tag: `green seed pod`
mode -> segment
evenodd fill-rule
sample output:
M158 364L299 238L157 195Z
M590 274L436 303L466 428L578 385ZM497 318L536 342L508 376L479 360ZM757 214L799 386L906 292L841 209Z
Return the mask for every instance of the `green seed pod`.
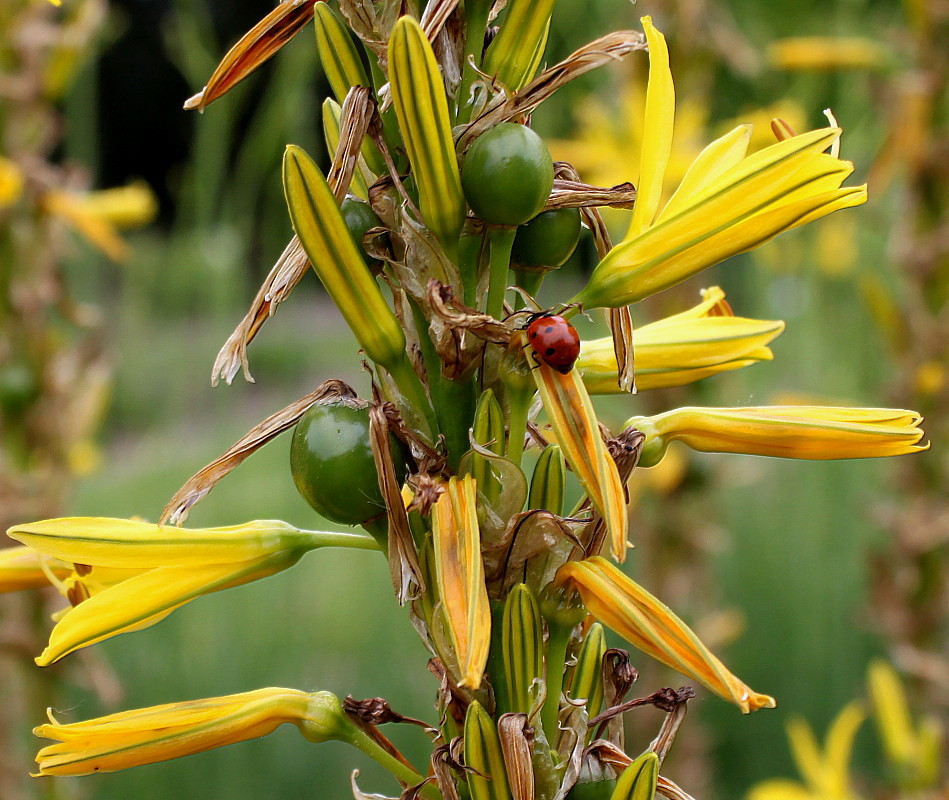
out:
M548 445L541 454L535 467L532 477L528 501L528 508L545 510L562 517L565 492L565 461L559 445Z
M624 771L620 776L610 800L654 800L658 778L659 764L658 756L653 751L647 751L635 759Z
M544 267L548 269L560 267L570 258L577 246L581 230L581 219L579 210L575 208L562 208L542 212L518 229L512 250L512 262L516 268Z
M553 169L551 157L541 137L528 127L514 123L501 123L477 138L465 155L462 167L462 186L467 202L479 218L491 224L507 226L522 225L539 213L550 194L553 184Z
M382 226L382 222L369 205L348 195L341 204L341 210L348 229L372 273L377 275L381 270L383 265L381 261L368 255L365 249L363 242L366 233L372 228Z
M577 782L567 795L567 800L610 800L616 785L616 779L602 779L604 780Z
M538 605L529 588L522 583L510 590L505 604L502 627L502 647L506 672L507 690L512 711L530 714L537 696L539 683L544 677L544 655L542 619Z
M476 700L469 705L466 716L464 731L464 764L476 771L467 773L467 779L471 800L511 800L499 737L494 722L481 705Z
M312 405L298 422L293 433L290 456L292 477L299 493L317 513L331 521L349 525L360 524L384 513L386 509L378 484L376 469L370 446L369 418L368 409L340 400L333 403ZM404 478L406 458L400 444L390 435L390 450L400 481Z
M603 694L602 673L601 669L603 657L606 651L604 627L598 622L592 625L579 650L576 664L573 669L570 686L567 693L572 700L586 699L586 708L590 719L598 714L602 706Z

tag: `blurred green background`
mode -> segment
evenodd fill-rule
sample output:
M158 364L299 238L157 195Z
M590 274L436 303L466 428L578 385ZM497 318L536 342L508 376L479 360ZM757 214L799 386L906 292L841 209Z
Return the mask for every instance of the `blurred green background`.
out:
M76 295L108 309L116 368L113 396L101 434L102 467L77 485L69 513L154 518L181 483L264 417L334 376L367 393L353 339L310 275L249 348L255 384L209 387L210 365L291 233L282 200L279 167L284 142L322 153L318 107L325 92L311 32L306 29L265 69L191 121L190 148L173 154L157 181L165 203L161 223L130 235L133 259L118 268L78 243L66 268ZM896 463L803 463L692 455L681 480L669 493L645 493L633 524L630 570L688 620L700 624L715 609L734 612L716 650L741 679L779 699L779 709L746 717L701 690L689 721L708 760L687 752L680 769L713 775L701 788L670 765L669 774L703 800L738 797L758 779L793 774L782 727L791 713L805 716L820 733L842 705L860 693L867 660L885 649L868 610L868 554L886 552L888 538L876 512L897 499ZM103 708L92 688L64 684L63 718L80 719L120 709L275 686L385 698L403 714L431 719L436 684L424 667L427 656L391 595L384 560L372 553L318 552L284 575L196 601L153 628L106 642L79 658L108 663L122 687L121 703ZM888 134L882 103L893 77L913 66L907 6L891 0L764 2L760 0L596 0L559 0L548 51L548 64L610 29L638 27L638 17L649 13L670 41L681 115L696 117L695 141L706 142L729 120L784 99L801 108L805 126L822 125L821 109L831 106L845 131L843 156L855 161L855 183L863 180ZM885 249L901 211L897 192L876 193L871 185L871 202L850 214L854 223L828 244L818 229L791 232L757 256L742 256L637 310L636 324L693 304L699 288L720 283L739 316L786 320L789 329L773 346L776 360L684 389L604 403L606 423L685 404L742 405L765 404L784 394L866 406L909 403L892 395L896 366L876 309L866 302L866 281L892 288L895 265ZM152 73L147 56L168 61L192 92L200 88L227 46L267 8L176 0L165 9L130 0L115 6L99 55L93 53L67 97L65 152L109 183L109 142L125 140L147 165L149 143L134 140L137 123L121 119L143 113L102 76L120 70L133 90ZM348 798L350 770L359 768L364 791L392 789L364 758L335 743L314 747L288 729L267 738L166 764L82 779L77 789L57 779L55 796L138 800L297 797ZM324 527L292 487L285 436L250 458L195 508L188 525L223 525L275 517L302 527ZM633 54L631 62L578 80L536 113L535 127L553 139L584 137L585 97L594 93L606 114L617 112L630 85L643 84L645 55ZM878 43L889 60L871 69L800 73L769 68L765 48L778 37L816 34L866 37ZM420 764L428 744L415 729L391 735ZM640 693L683 682L674 672L645 669ZM588 241L561 278L575 283L594 258ZM149 24L153 51L126 40ZM858 758L872 772L874 756L864 733ZM123 36L140 59L131 66L121 59ZM544 288L550 303L568 295L555 284ZM619 161L614 181L634 178Z

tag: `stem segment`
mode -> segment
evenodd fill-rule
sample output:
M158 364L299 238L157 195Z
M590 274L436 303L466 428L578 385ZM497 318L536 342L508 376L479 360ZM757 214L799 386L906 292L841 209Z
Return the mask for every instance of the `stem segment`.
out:
M498 320L503 317L503 306L505 293L507 286L511 252L516 232L516 226L498 226L489 228L490 259L489 264L489 289L486 309L486 313Z

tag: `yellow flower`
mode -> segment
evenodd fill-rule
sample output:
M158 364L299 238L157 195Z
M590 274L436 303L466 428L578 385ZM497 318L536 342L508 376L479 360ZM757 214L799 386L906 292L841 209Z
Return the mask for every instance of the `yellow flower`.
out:
M925 433L918 427L922 420L916 412L898 409L825 407L819 406L765 406L744 408L712 408L684 407L651 417L632 417L625 425L635 427L646 435L640 466L653 466L661 460L669 443L677 439L697 451L733 453L816 460L880 457L908 454L928 449L930 443L918 444Z
M917 727L913 724L905 691L898 675L890 664L882 660L875 660L869 667L867 676L868 690L872 704L873 715L883 752L899 786L908 790L935 787L939 776L942 733L938 720L933 717L923 717Z
M761 783L750 791L746 800L856 800L851 788L848 768L855 736L865 716L859 702L853 702L844 708L833 722L827 734L823 753L806 722L798 718L793 719L786 725L793 759L800 775L804 780L803 784L788 780L772 780Z
M0 209L7 207L15 202L19 197L22 191L23 183L23 176L17 164L6 158L0 157Z
M41 749L35 758L40 770L36 776L75 776L108 772L168 760L267 735L284 723L294 723L308 740L318 742L334 739L347 741L353 733L353 724L347 720L338 699L328 692L307 693L293 689L269 688L238 694L163 705L123 712L83 722L62 725L49 714L50 722L34 729L34 735L58 742Z
M299 530L281 521L256 521L224 528L193 529L161 528L153 524L131 520L75 517L49 520L12 527L7 534L45 556L74 566L69 577L59 582L59 590L74 604L59 619L50 636L49 645L35 662L43 667L76 650L111 637L150 626L198 596L263 578L292 566L305 552L324 546L341 546L362 549L378 549L371 537L342 533L329 533Z
M703 302L687 311L644 326L634 331L636 388L644 390L684 385L721 372L738 369L763 360L771 360L773 356L767 345L784 330L784 322L747 319L733 316L720 288L713 287L702 292ZM617 367L611 336L583 343L577 364L588 392L596 394L621 393L617 380Z
M598 556L586 560L569 562L559 570L556 581L571 585L579 591L583 604L594 617L639 649L664 664L698 681L720 697L738 706L743 713L776 706L772 697L755 692L730 672L715 655L710 652L690 628L660 601L603 558Z
M707 146L694 162L670 199L662 206L662 186L671 148L674 110L674 90L663 38L644 17L644 25L650 49L650 73L641 164L648 167L639 176L637 200L627 237L609 252L594 271L588 284L573 300L587 308L624 306L667 288L716 263L760 245L780 233L843 208L862 204L866 199L866 187L840 188L852 170L852 165L823 151L836 148L841 131L837 128L825 128L786 139L751 155L746 155L751 133L749 126L740 126Z
M791 71L827 71L847 69L884 69L892 62L888 52L879 42L859 37L808 36L783 38L771 43L767 51L767 59L773 68Z
M48 586L51 572L57 579L65 579L71 573L71 566L60 562L51 562L33 549L23 546L15 546L0 550L0 593L4 593Z
M114 262L124 262L128 257L128 245L118 234L117 228L145 225L152 220L157 210L157 202L149 189L142 183L135 183L125 187L81 194L59 190L52 190L43 195L41 203L43 210L66 221L91 244Z

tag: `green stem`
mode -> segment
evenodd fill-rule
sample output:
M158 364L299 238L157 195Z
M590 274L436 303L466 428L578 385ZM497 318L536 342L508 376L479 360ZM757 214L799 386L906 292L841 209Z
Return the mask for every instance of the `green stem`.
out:
M433 445L436 440L438 429L438 424L433 407L419 377L406 356L392 364L384 365L398 388L404 402L414 412L418 422L425 425L426 429L420 431Z
M543 727L551 748L556 749L559 738L558 722L560 698L565 670L566 652L572 628L559 625L548 619L549 636L547 645L546 666L547 670L546 683L546 696L541 714Z
M345 740L377 763L396 778L409 786L414 786L423 782L423 777L388 752L364 732L355 728ZM441 794L433 783L428 783L421 789L420 794L429 800L441 800Z
M534 394L532 390L525 392L510 391L506 393L508 412L508 436L506 457L516 465L520 467L522 457L527 423L530 407Z
M300 531L305 534L312 534L317 547L342 547L350 549L367 550L378 550L379 546L375 539L358 534L342 532L307 531ZM364 525L368 531L368 526Z
M503 305L505 293L508 283L508 277L510 262L510 256L516 232L516 226L496 226L489 229L489 245L490 249L489 272L489 286L486 313L498 320L503 317Z
M535 299L542 283L547 274L547 270L515 270L515 283L529 295Z
M471 87L477 77L477 73L469 62L470 55L476 65L480 67L484 45L484 41L490 10L493 4L493 0L466 0L465 7L466 28L465 33L465 51L462 80L457 95L459 106L457 118L458 123L469 123L472 107L469 98Z
M379 516L361 523L361 527L369 533L372 538L349 534L342 534L354 539L358 539L367 542L361 549L374 550L381 550L385 555L388 550L388 520L386 515L383 514Z
M459 269L463 292L463 301L466 306L473 308L476 302L476 297L479 267L483 250L484 240L484 233L474 234L465 233L461 237L459 245Z
M410 298L410 305L434 405L439 429L445 437L445 443L449 468L455 469L462 455L469 449L468 432L473 414L474 402L474 385L472 380L453 381L441 375L441 363L428 332L428 322L416 302Z

